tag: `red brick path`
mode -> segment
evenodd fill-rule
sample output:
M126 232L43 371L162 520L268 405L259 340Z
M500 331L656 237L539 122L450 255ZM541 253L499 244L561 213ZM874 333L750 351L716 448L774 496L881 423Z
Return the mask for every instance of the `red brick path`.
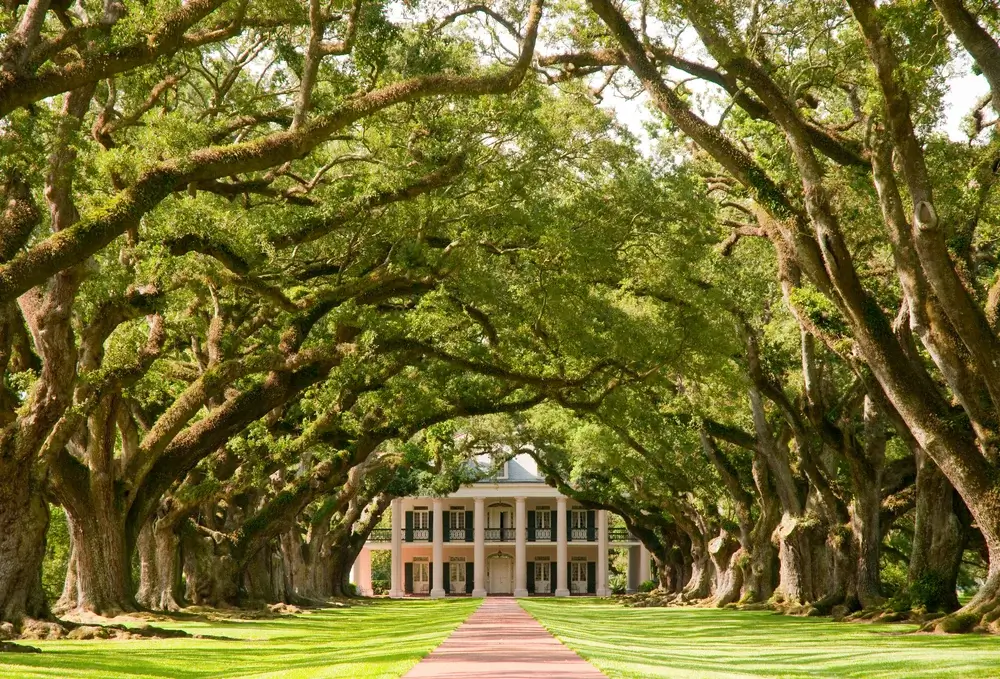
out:
M490 597L449 637L435 650L405 675L404 679L531 679L535 678L556 679L606 679L605 675L562 644L521 608L512 597L496 598Z

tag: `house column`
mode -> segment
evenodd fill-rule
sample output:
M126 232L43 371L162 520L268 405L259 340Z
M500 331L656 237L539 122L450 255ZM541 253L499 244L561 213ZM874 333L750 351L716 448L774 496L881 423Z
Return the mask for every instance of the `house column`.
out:
M443 556L443 515L441 499L434 498L433 503L433 515L432 536L433 540L432 561L433 565L432 588L430 592L431 598L442 598L446 595L443 586L444 579Z
M353 581L357 588L359 595L369 597L373 595L371 572L371 550L366 544L361 550L352 569Z
M403 568L402 557L402 520L403 512L401 498L392 499L391 510L391 553L390 586L389 597L394 598L401 598L404 594L403 588L400 583Z
M513 593L515 597L528 597L527 584L526 535L526 510L525 497L516 497L515 532L515 587Z
M597 596L606 596L610 595L608 588L608 519L606 510L598 510L597 515L597 531L598 549L597 547L598 558L596 572L597 581L595 591Z
M558 497L557 502L557 546L556 587L555 596L560 597L569 596L568 579L567 520L567 502L565 497Z
M484 498L477 496L474 500L474 584L472 595L476 597L486 597L485 580L485 517Z
M651 573L650 562L651 558L650 553L645 544L640 542L639 553L639 584L651 580Z

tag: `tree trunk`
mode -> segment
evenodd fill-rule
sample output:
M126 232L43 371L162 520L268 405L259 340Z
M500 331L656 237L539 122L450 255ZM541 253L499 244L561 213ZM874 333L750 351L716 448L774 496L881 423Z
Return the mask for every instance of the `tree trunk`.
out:
M224 540L217 543L213 538L191 530L182 534L182 566L185 584L184 598L190 605L223 608L236 606L239 596L239 580L236 566L229 552L228 543Z
M863 608L870 608L882 602L880 574L881 518L881 479L877 476L859 483L860 479L856 479L853 485L854 495L851 507L851 535L853 542L853 551L856 557L856 571L854 577L854 589L859 605Z
M703 536L696 534L689 535L691 542L691 571L690 576L682 591L681 596L685 601L690 601L704 599L711 595L712 573L712 564L707 543Z
M804 527L799 520L786 513L775 532L779 547L779 584L775 594L777 600L792 604L803 604L813 599L812 573L812 546L808 538L808 528Z
M135 611L137 607L133 597L131 570L125 543L124 518L106 503L96 502L91 506L84 509L67 506L67 517L73 542L73 558L75 577L75 592L64 590L63 597L59 602L65 611L76 610L89 612L108 617Z
M915 452L917 461L916 500L914 533L908 573L908 591L913 607L923 606L930 611L953 611L959 608L957 593L957 578L964 548L969 536L969 517L967 511L948 480L933 461L920 449Z
M136 599L140 605L152 610L179 611L180 580L178 565L180 560L179 547L179 539L172 524L163 520L151 519L144 526L140 533L137 547L140 561L140 584Z
M747 554L735 539L724 530L718 536L709 542L708 549L716 575L714 604L719 607L723 607L740 599L743 586L744 574L741 562Z
M48 506L33 477L30 460L13 461L1 456L0 461L0 622L13 622L18 628L23 618L46 618L49 613L42 586L41 576L49 518Z

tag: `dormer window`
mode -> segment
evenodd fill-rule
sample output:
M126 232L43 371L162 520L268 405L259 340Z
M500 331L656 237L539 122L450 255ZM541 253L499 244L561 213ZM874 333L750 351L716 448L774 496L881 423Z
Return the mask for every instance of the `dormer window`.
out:
M504 462L500 471L497 477L498 479L502 479L504 480L508 479L508 466L509 462Z

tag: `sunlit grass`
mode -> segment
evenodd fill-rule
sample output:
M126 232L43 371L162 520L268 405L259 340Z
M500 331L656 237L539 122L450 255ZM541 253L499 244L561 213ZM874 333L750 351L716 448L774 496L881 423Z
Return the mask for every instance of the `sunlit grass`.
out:
M298 616L267 620L189 621L155 624L202 635L223 636L228 639L188 639L29 642L43 649L43 654L0 654L0 678L93 679L147 678L191 679L212 678L299 679L394 679L402 675L435 647L477 607L480 600L456 599L440 601L420 600L398 601L379 600L341 609L330 609Z
M668 677L672 679L816 678L961 679L1000 677L1000 638L984 636L947 636L909 633L916 629L913 625L882 625L834 622L828 619L786 617L763 611L757 612L683 608L625 608L611 602L594 599L520 601L523 607L561 640L613 679Z

